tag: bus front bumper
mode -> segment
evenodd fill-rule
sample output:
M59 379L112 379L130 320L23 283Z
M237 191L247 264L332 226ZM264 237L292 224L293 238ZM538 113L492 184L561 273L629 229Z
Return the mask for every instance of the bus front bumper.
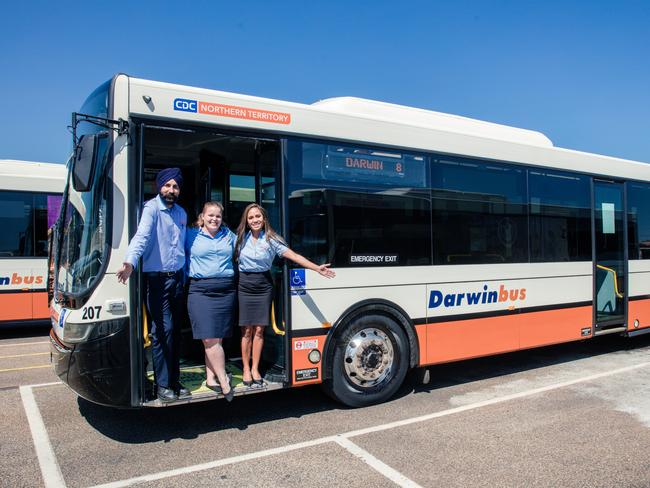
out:
M51 361L56 375L66 384L81 397L89 401L107 406L120 407L131 407L131 386L130 349L128 330L128 320L125 320L111 330L110 334L103 336L91 336L88 341L77 343L69 343L61 341L53 330L50 331L50 339Z

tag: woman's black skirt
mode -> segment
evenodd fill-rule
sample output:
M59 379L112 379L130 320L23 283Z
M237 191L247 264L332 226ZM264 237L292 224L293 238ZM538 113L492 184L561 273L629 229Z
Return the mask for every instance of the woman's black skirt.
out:
M187 303L189 315L192 327L193 337L197 339L222 338L231 337L234 314L234 309L236 302L236 293L234 277L220 278L190 279L190 283Z
M268 326L270 321L270 314L273 286L270 272L240 272L238 289L239 309L239 326L250 326L255 325L264 326Z

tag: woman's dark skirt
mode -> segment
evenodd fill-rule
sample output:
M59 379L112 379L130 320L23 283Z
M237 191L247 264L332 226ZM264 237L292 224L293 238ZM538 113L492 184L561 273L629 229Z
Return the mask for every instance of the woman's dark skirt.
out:
M268 326L270 321L270 314L273 286L270 271L257 273L251 272L240 272L238 289L239 311L239 326L250 326L255 325L264 326Z
M229 278L220 278L190 279L190 283L187 303L189 315L192 327L193 337L197 339L222 338L231 337L234 315L234 308L236 304L236 293L234 277Z

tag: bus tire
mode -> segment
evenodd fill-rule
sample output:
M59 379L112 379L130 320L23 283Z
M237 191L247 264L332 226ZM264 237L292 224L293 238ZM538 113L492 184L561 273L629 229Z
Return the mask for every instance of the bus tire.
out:
M405 378L409 363L409 343L405 332L395 321L384 315L370 314L356 317L343 327L335 339L336 342L331 353L332 377L323 383L326 394L349 407L361 407L386 401L396 393Z

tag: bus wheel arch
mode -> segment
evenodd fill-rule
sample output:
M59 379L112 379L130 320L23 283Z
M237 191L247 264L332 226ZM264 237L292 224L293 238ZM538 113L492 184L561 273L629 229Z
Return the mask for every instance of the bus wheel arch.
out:
M328 336L323 353L324 366L323 367L323 379L330 379L332 371L331 361L328 360L331 356L332 349L336 341L335 339L341 328L354 319L359 316L367 314L382 314L396 321L404 330L408 338L409 352L409 368L415 368L419 363L419 345L413 322L402 308L396 304L384 299L369 299L357 303L348 308L334 324L330 330Z
M409 369L417 364L418 356L417 337L410 321L399 307L386 301L368 300L348 309L337 322L331 331L323 354L324 366L324 377L323 388L328 395L349 406L358 407L382 402L393 396L402 384Z

